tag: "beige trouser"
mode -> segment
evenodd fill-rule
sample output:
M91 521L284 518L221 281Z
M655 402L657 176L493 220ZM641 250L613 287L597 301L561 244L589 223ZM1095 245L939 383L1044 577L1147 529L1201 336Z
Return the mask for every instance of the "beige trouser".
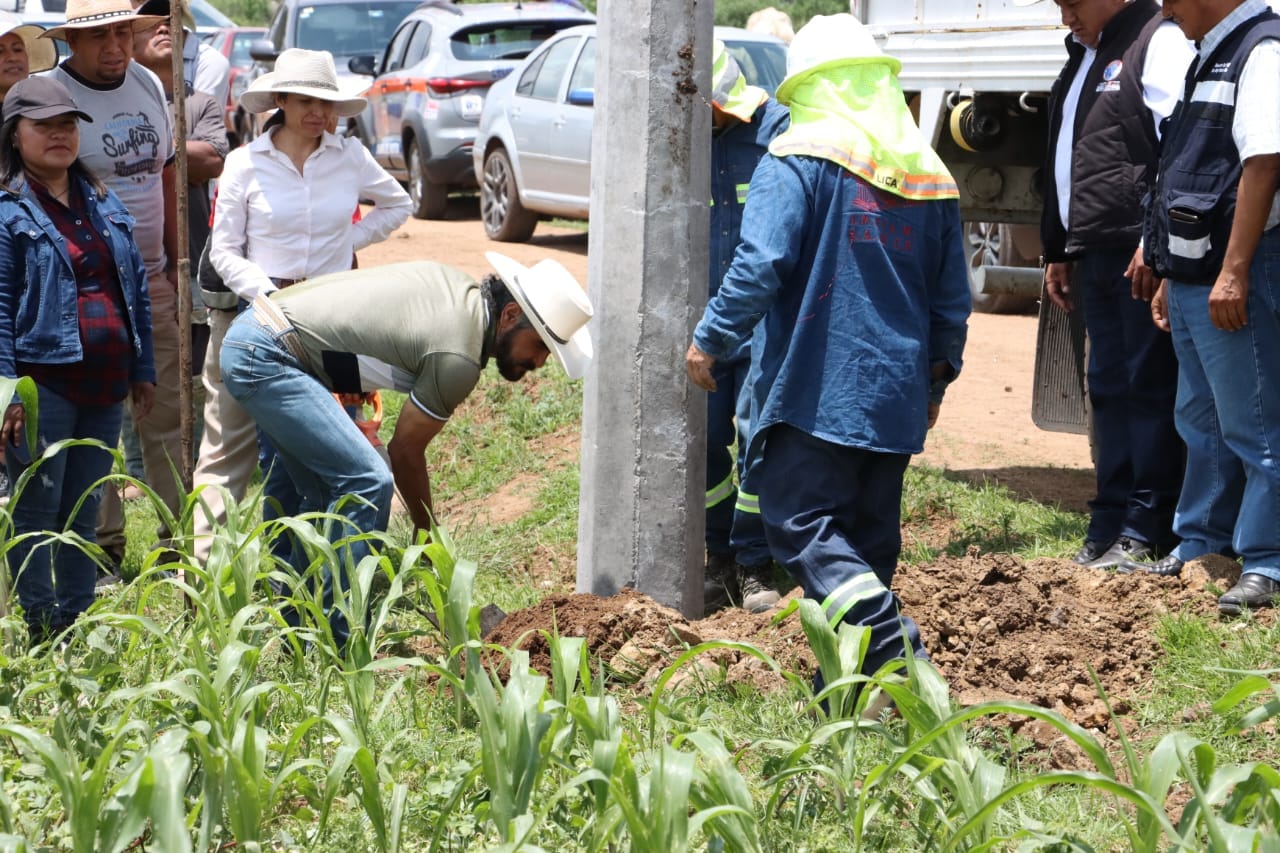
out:
M212 544L211 531L226 522L226 508L220 486L226 489L234 500L242 500L258 462L258 446L254 421L225 388L220 371L219 351L229 326L236 315L233 311L210 310L210 341L204 364L203 380L206 396L204 415L204 430L193 480L203 508L195 509L193 522L195 558L202 564L207 560Z
M180 512L179 488L175 476L177 461L181 459L180 407L179 329L175 286L163 275L148 272L148 283L151 305L153 352L157 380L153 406L147 417L135 422L141 445L146 481L175 516ZM99 545L105 549L124 549L124 517L118 490L109 488L104 490L100 508L97 536ZM170 532L162 528L159 535L166 538Z

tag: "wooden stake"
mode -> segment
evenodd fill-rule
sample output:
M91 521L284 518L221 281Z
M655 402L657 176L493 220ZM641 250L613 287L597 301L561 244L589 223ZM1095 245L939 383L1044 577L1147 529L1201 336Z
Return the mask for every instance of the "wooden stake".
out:
M192 430L193 426L192 407L193 392L191 370L191 323L192 301L190 283L191 270L188 223L189 219L188 196L188 163L185 145L188 133L185 109L186 100L183 55L185 36L182 18L185 0L171 0L170 23L173 45L173 120L175 132L176 199L178 256L176 265L179 324L180 424L181 458L179 468L184 489L189 493L192 488L193 466Z

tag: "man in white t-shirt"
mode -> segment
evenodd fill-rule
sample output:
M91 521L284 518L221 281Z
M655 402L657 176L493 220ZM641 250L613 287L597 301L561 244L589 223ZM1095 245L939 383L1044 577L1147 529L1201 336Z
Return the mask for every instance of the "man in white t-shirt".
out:
M46 32L44 37L66 40L70 56L50 74L67 87L79 108L94 118L91 130L81 134L80 160L119 197L136 220L134 237L144 260L151 302L157 385L153 411L135 423L142 445L146 480L176 515L179 511L179 492L173 471L181 459L178 350L179 328L176 291L171 266L176 260L175 173L172 164L175 146L171 115L160 82L153 73L132 61L134 29L152 26L159 18L136 15L129 0L68 0L66 24ZM115 489L106 489L98 534L99 545L119 561L124 551L123 515Z

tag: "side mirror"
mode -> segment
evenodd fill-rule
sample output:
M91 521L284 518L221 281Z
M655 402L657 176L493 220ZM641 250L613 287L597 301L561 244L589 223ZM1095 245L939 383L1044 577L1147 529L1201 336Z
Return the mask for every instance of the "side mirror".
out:
M351 58L348 63L348 68L353 74L368 76L376 76L376 57L372 55L358 55Z
M278 52L272 42L267 39L258 39L251 42L249 49L250 56L255 60L261 62L274 62L278 56Z
M594 88L577 88L569 91L567 98L567 102L572 105L585 106L594 106Z

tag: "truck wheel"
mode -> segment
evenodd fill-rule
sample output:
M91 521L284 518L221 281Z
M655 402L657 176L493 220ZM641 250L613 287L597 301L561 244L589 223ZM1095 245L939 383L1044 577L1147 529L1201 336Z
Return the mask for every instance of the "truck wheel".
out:
M413 205L412 214L417 219L436 220L444 219L447 206L447 187L431 182L426 175L422 160L421 148L414 139L408 140L408 191Z
M965 222L964 231L970 269L975 270L986 265L1011 266L1033 266L1030 262L1020 256L1011 233L1012 227L1006 224L983 222ZM970 281L975 312L999 314L1033 313L1036 307L1037 298L1006 294L988 294L977 292L975 283L971 276Z
M496 148L485 157L480 192L480 208L485 231L490 239L505 242L525 242L533 235L537 222L537 216L521 204L512 164L504 149Z

